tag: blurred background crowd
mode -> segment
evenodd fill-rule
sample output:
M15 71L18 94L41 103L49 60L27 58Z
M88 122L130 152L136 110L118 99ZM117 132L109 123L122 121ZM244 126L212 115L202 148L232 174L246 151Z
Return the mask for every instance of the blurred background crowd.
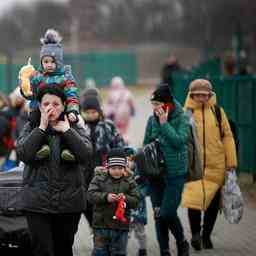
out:
M220 1L200 0L196 1L188 0L94 0L14 0L0 2L0 84L1 98L0 102L1 114L3 109L10 121L13 116L19 116L20 120L13 122L9 131L17 137L20 122L25 114L26 104L16 89L18 77L18 72L30 56L35 67L39 67L39 39L48 28L56 28L63 37L64 59L65 64L70 64L74 75L81 92L87 87L97 87L101 89L108 89L113 77L118 76L128 88L135 88L139 86L146 88L160 81L168 83L172 88L177 98L183 103L186 93L186 89L191 80L200 77L210 79L213 83L219 96L219 104L224 106L229 116L237 125L241 142L239 155L241 164L245 170L256 169L256 146L251 142L255 125L255 80L254 73L256 66L256 39L254 14L256 10L256 2L247 0L230 0ZM9 149L14 148L13 142L7 141ZM243 97L248 101L242 102Z

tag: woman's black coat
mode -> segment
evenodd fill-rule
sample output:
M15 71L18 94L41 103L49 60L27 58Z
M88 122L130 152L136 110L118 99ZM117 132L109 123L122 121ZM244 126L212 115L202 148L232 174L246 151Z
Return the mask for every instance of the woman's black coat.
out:
M91 157L92 149L91 143L84 128L74 125L70 129L64 133L57 132L52 130L45 132L37 127L33 128L31 123L27 123L23 129L20 136L17 141L17 154L19 159L25 163L23 178L24 187L22 193L22 204L24 210L28 211L44 213L67 213L84 211L86 207L86 194L84 174L86 165ZM50 158L43 160L36 160L36 152L45 144L50 145ZM62 160L60 156L63 149L68 149L74 154L76 161L72 163Z

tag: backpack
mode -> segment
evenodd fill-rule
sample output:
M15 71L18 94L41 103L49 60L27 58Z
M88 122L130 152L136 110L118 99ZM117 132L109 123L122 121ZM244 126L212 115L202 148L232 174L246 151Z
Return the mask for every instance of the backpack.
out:
M212 110L215 115L217 120L220 133L221 140L224 136L224 131L222 129L222 118L221 109L218 105L214 105L214 109L212 109ZM232 119L228 119L229 124L232 132L236 148L237 152L238 152L239 147L239 143L238 132L237 127L235 123Z
M188 150L188 181L194 181L202 179L203 173L203 169L201 157L201 152L200 145L198 139L197 131L192 113L193 113L193 109L188 108L185 112L189 119L190 127L189 137L187 146Z
M152 141L152 142L137 150L136 154L134 159L137 167L140 173L140 175L149 178L157 178L161 177L164 171L165 167L163 154L160 148L159 141L157 140Z

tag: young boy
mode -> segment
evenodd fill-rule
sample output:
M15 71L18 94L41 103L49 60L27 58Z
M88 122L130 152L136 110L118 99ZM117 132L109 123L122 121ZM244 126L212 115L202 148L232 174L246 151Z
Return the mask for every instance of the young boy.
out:
M136 188L136 184L133 178L126 174L127 162L125 153L123 149L113 149L108 153L107 160L107 172L102 172L102 174L95 176L90 184L88 191L88 200L94 205L93 218L94 240L94 256L106 255L121 256L127 255L126 252L128 237L130 214L130 210L136 208L138 205L139 199L139 195ZM116 219L116 212L119 202L123 198L124 200L125 212L122 220Z
M38 70L34 69L29 60L28 65L22 67L19 73L19 80L21 92L24 97L30 101L31 117L33 117L34 112L38 107L38 102L36 98L39 90L40 90L49 85L55 85L62 89L66 97L66 113L70 122L78 122L79 106L78 88L76 86L75 81L71 72L71 68L68 66L64 66L63 61L63 49L61 43L62 38L60 36L58 32L52 29L48 29L45 34L44 38L41 39L42 46L40 52L40 66ZM48 145L45 145L38 151L37 156L40 160L50 156L50 149ZM74 155L69 150L65 149L61 152L61 157L65 160L74 161Z

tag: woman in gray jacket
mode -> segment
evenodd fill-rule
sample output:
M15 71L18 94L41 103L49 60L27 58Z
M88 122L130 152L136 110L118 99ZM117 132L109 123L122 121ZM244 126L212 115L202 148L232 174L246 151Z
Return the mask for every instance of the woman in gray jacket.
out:
M40 90L38 94L39 108L40 111L38 117L26 124L17 142L17 152L19 159L25 163L23 178L24 187L22 192L23 204L23 208L27 218L29 228L32 238L33 253L37 256L57 256L59 255L72 256L72 247L75 233L77 230L81 212L85 210L86 204L86 196L84 174L84 167L89 160L91 153L91 144L87 136L83 127L80 127L76 124L70 124L64 112L66 99L62 90L52 85ZM75 157L75 161L66 161L60 157L64 144L72 153ZM50 150L50 154L44 158L38 158L37 152L46 142L49 146Z

